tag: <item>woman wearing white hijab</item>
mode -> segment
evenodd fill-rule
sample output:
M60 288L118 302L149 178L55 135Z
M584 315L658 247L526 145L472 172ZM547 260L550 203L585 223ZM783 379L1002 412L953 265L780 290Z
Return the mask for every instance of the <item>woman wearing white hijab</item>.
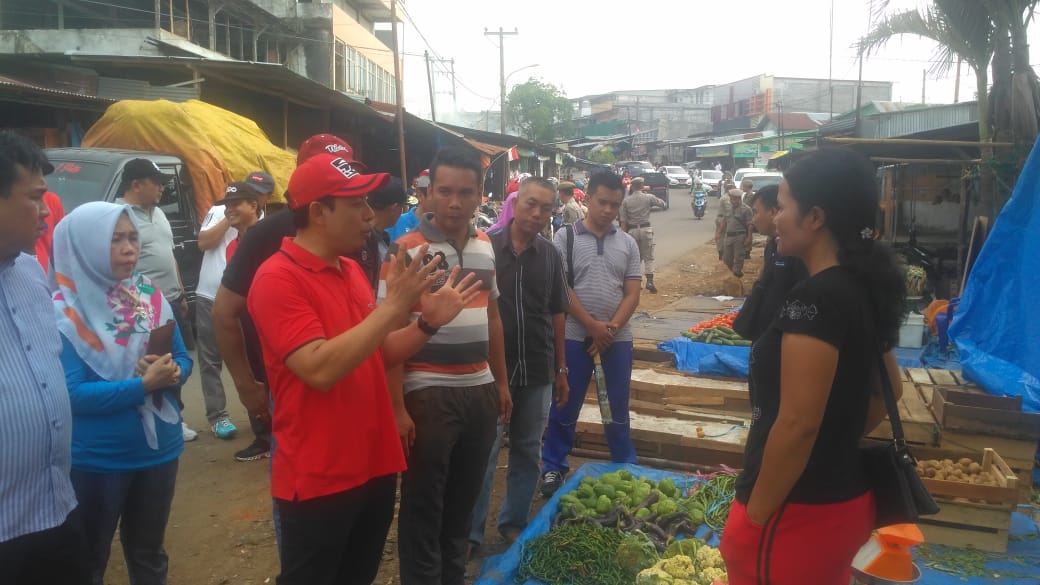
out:
M92 581L102 585L117 522L130 581L136 585L165 585L168 563L162 542L174 492L178 459L183 447L179 406L170 394L188 378L193 365L175 325L171 354L145 355L151 331L175 318L172 309L154 284L135 269L140 249L135 217L127 205L93 202L78 207L59 223L54 233L53 278L58 290L53 297L63 344L62 357L73 415L72 452L72 481L83 515Z

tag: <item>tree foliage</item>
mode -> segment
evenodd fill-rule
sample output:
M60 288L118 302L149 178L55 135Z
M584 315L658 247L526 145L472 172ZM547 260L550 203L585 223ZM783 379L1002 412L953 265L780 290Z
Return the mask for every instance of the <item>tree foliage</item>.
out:
M909 34L931 39L938 45L934 70L941 74L949 69L955 58L963 59L976 73L980 140L1013 140L1016 144L1014 170L999 178L1005 192L999 198L995 192L993 167L998 166L992 148L982 148L982 158L989 162L981 168L981 192L984 210L991 215L999 211L1015 180L1014 176L1021 167L1040 129L1040 81L1030 65L1026 31L1040 0L934 0L926 9L905 11L886 16L882 15L888 4L887 0L878 0L874 5L876 22L871 31L859 41L858 47L865 56L883 47L892 37Z
M514 85L507 97L506 109L508 124L518 128L524 137L539 143L545 143L553 141L557 136L569 136L573 110L572 105L561 90L554 85L531 78L526 83Z

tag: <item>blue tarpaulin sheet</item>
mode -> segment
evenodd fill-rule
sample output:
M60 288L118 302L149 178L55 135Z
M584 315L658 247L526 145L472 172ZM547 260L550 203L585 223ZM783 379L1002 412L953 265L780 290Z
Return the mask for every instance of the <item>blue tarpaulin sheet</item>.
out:
M693 341L681 336L659 343L658 350L673 353L676 357L676 367L681 371L708 376L713 376L744 379L748 378L748 366L750 354L750 347L742 346L726 346ZM897 362L904 367L940 367L938 366L926 366L926 362L923 358L924 350L915 348L896 348Z
M1040 286L1040 254L1037 250L1037 242L1040 237L1040 147L1035 145L1018 180L1011 198L999 214L972 269L948 334L957 345L964 375L994 395L1022 396L1024 411L1040 412L1040 306L1035 299Z
M656 481L669 477L673 479L680 488L690 487L696 480L694 476L673 473L635 465L607 463L589 463L579 468L543 507L516 541L505 553L488 559L483 566L476 585L514 585L524 543L532 540L548 531L557 512L561 496L575 489L585 477L597 477L604 473L625 469L637 476L643 476ZM1014 537L1010 542L1006 561L1000 560L986 564L996 574L1013 574L1017 577L990 578L970 577L949 574L928 567L918 558L918 564L922 570L922 577L919 584L926 585L1035 585L1040 582L1040 540L1036 523L1023 514L1014 513L1010 532ZM718 547L718 536L714 535L709 543ZM541 585L533 580L529 580L520 585Z

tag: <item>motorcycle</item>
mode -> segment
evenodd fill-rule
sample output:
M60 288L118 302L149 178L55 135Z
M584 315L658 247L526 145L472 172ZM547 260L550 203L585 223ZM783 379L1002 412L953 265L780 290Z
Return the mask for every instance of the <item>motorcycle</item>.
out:
M691 207L695 216L698 221L704 217L706 209L706 193L702 190L694 191L694 196L691 202Z
M498 221L498 213L489 201L481 205L478 209L475 220L476 228L482 231L486 231Z

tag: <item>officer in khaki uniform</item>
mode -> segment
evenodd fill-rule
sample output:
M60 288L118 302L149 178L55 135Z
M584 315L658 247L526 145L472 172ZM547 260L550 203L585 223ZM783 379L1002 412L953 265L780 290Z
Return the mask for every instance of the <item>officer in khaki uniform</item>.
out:
M719 209L715 222L716 226L716 245L719 259L723 260L723 247L724 239L718 236L723 221L725 217L731 210L730 200L727 194L729 190L736 186L731 180L727 180L720 186Z
M717 240L722 242L722 259L729 269L738 277L744 276L742 271L745 258L745 250L752 237L751 222L754 213L752 209L742 202L743 192L739 189L729 189L728 194L730 208L722 217L716 236Z
M654 282L654 246L653 229L650 222L651 210L656 207L663 209L667 207L667 203L659 198L647 192L643 191L644 181L640 176L631 181L631 193L624 198L620 210L621 227L631 235L637 243L646 279L646 290L651 293L658 293Z

